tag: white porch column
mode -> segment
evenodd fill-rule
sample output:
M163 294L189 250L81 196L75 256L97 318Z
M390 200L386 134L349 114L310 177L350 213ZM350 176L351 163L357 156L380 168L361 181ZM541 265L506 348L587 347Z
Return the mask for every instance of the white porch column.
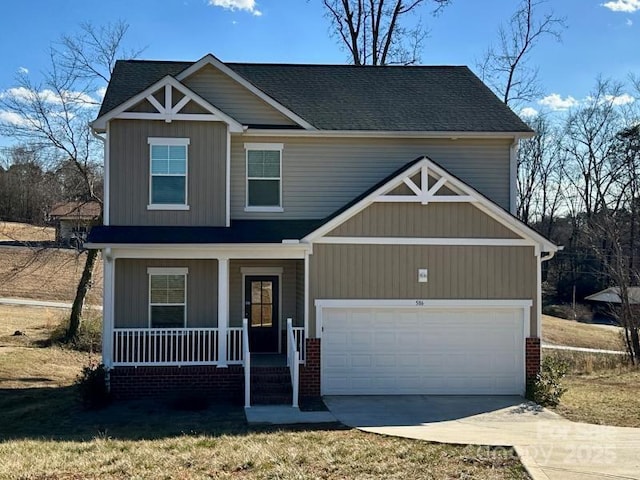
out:
M114 309L114 290L115 284L114 259L112 258L110 249L105 249L103 253L103 329L102 336L103 340L102 353L103 363L107 369L111 369L113 362Z
M218 367L227 368L227 337L229 306L229 258L218 258Z

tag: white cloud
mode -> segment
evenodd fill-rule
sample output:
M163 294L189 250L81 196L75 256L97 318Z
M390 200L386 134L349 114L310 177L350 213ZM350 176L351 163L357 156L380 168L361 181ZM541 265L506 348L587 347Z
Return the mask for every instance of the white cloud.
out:
M4 111L6 110L0 110L0 123L15 125L19 126L27 124L25 118L14 112Z
M535 108L529 107L524 107L520 112L520 116L525 117L535 117L539 112Z
M545 97L538 101L539 104L548 107L554 111L559 111L566 110L573 107L578 105L580 102L570 95L563 99L558 93L554 93Z
M620 106L632 103L635 101L634 97L626 93L618 96L609 95L605 95L605 100L612 103L613 105Z
M100 87L96 92L97 95L100 100L104 99L104 97L106 93L106 87Z
M20 66L18 69L18 73L24 75L30 74L29 73L29 69L23 66Z
M625 12L632 13L636 11L640 10L640 0L615 0L613 1L609 1L600 5L611 10L615 12Z
M76 103L85 106L93 106L98 102L94 98L84 92L70 91L65 91L59 94L49 89L45 89L38 92L35 92L24 87L14 87L0 93L0 98L11 98L18 101L27 102L38 99L42 102L57 105L61 105L64 101L71 103Z
M241 10L246 11L250 13L255 16L261 16L262 12L258 9L255 0L209 0L209 5L219 7L233 11L237 10Z

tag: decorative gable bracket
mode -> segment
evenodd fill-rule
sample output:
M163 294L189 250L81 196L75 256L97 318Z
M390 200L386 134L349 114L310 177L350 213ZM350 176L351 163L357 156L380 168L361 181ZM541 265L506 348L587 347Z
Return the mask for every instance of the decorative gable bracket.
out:
M464 193L454 186L443 176L429 171L429 167L426 163L421 166L419 173L420 179L420 187L411 179L416 177L416 171L402 178L403 184L410 189L413 195L395 194L388 192L378 196L373 200L376 202L399 202L420 203L425 206L430 203L447 202L473 203L479 200L475 197ZM454 194L437 194L445 187ZM435 183L429 188L429 178L435 179Z
M171 76L167 76L111 111L95 120L92 125L96 131L104 131L107 122L113 118L147 120L162 120L168 123L178 120L203 121L218 121L226 123L229 127L230 132L239 133L244 131L243 125L211 104ZM153 111L136 111L135 106L142 102L147 102ZM195 105L200 113L190 113L183 110L189 105ZM174 92L178 92L183 96L174 104ZM156 95L163 92L159 97Z

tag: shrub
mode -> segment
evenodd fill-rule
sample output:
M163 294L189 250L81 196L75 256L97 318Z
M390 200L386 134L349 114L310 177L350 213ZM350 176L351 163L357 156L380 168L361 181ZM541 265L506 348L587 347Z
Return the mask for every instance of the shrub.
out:
M102 344L102 319L98 313L94 311L86 310L76 336L71 342L66 342L65 338L68 326L68 316L63 317L59 324L52 332L47 345L58 344L63 344L75 350L93 353L100 353Z
M111 396L107 386L107 371L104 365L96 362L92 362L83 368L81 373L76 380L75 384L77 388L82 402L85 408L90 409L99 409L104 407L109 404L111 400Z
M566 391L561 382L568 372L569 366L566 362L556 357L549 356L545 356L542 361L540 371L536 377L528 392L528 397L540 405L545 406L557 406L562 396Z

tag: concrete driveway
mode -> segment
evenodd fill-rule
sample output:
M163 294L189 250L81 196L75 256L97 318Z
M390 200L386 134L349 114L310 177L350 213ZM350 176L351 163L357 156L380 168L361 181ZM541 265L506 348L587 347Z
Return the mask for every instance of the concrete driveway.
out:
M324 396L326 405L339 421L349 426L369 432L444 443L501 446L513 446L534 480L615 479L640 479L640 429L591 425L573 422L516 396ZM495 455L505 455L504 451L496 450Z

